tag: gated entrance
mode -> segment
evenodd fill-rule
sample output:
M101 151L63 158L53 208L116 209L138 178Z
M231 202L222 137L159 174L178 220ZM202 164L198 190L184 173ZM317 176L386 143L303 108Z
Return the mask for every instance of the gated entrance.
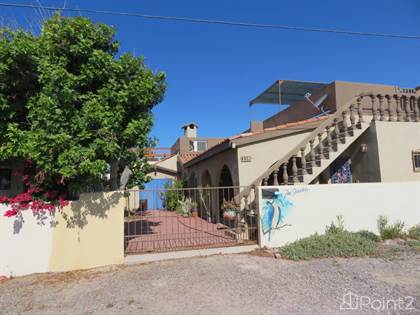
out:
M128 191L126 203L124 247L127 254L149 252L166 251L186 249L244 245L257 243L257 213L254 202L250 202L240 197L241 187L227 187L183 188L132 190Z

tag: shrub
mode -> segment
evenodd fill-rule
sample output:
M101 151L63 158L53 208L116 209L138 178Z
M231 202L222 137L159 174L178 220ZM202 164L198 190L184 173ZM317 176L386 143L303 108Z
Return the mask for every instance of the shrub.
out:
M356 257L374 254L376 250L376 246L375 242L365 237L360 236L359 234L346 231L340 231L342 232L332 233L330 232L324 235L315 234L309 237L294 242L279 249L280 255L289 259L296 260L325 257Z
M336 218L336 222L332 221L330 225L326 227L325 233L328 234L335 234L343 232L345 230L344 225L343 215L337 215Z
M420 252L420 240L412 239L407 242L407 245L413 249Z
M380 234L380 235L383 240L390 239L400 238L405 236L403 231L404 227L404 223L400 221L396 221L393 225L388 223L388 218L385 216L380 216L378 219L378 227Z
M189 197L185 198L185 195L179 202L179 206L176 210L176 213L185 217L187 217L191 216L191 213L192 209L197 207L197 203L190 198Z
M172 184L165 184L164 187L165 190L163 198L164 198L164 204L166 209L169 210L174 211L179 210L181 206L181 202L183 199L183 191L180 189L183 188L182 181L178 180L174 180Z
M420 225L416 225L409 229L408 234L409 237L416 240L420 240Z
M355 233L356 234L363 238L376 242L380 241L380 237L374 233L370 231L366 230L362 230Z

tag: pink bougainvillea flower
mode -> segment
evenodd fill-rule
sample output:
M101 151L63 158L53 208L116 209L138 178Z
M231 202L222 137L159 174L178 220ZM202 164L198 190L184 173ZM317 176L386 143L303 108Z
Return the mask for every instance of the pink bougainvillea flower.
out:
M60 207L63 208L69 204L69 201L67 200L65 200L62 198L59 199Z
M23 193L19 194L14 197L10 199L10 203L23 203L32 201L32 195L28 192Z
M19 212L15 209L10 209L12 210L7 210L4 215L6 217L12 217L17 215L18 213Z
M69 204L67 197L67 193L61 193L58 191L53 190L45 192L38 185L31 182L28 174L21 177L23 182L27 189L27 191L19 194L11 198L4 196L0 197L0 203L4 203L9 205L10 209L5 212L3 216L10 217L17 216L21 211L29 209L34 212L44 212L46 211L51 212L55 211L57 207L63 208ZM44 174L40 172L36 175L42 180Z

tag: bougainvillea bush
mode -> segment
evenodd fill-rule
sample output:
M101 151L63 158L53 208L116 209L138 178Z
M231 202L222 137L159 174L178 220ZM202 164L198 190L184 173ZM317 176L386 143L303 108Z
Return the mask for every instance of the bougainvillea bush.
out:
M155 73L146 66L143 58L127 53L119 53L119 44L115 37L115 31L112 27L92 21L83 17L66 17L56 14L45 21L39 34L0 27L0 161L29 161L32 165L29 171L24 170L22 177L26 176L27 191L13 198L1 198L11 206L8 215L27 208L35 211L41 208L48 210L65 198L77 199L80 193L120 189L122 185L131 186L140 185L147 179L148 167L144 152L151 142L149 134L153 123L152 108L163 100L165 89L165 75L161 72ZM132 174L128 180L122 174Z
M30 210L35 213L52 212L59 208L63 208L70 203L67 199L67 194L65 191L55 190L44 190L45 186L42 185L42 177L39 172L33 179L32 181L30 175L24 175L20 172L16 172L12 175L18 178L20 178L25 188L25 192L16 195L12 197L4 196L0 196L0 204L4 204L8 205L8 209L5 211L4 216L9 217L14 217L19 215L22 210ZM56 188L60 188L60 184L58 182ZM62 184L61 188L65 188Z

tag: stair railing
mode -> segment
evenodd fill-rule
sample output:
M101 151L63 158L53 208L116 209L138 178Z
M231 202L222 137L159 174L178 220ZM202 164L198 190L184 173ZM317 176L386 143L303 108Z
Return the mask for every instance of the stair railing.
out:
M340 141L344 143L347 136L352 135L355 129L361 129L365 119L364 114L368 111L370 121L409 121L420 122L420 109L419 107L420 97L417 93L379 94L375 94L371 93L362 93L354 97L326 119L307 136L285 155L273 164L260 176L251 183L248 187L241 191L239 196L239 200L243 200L245 205L250 204L250 194L253 190L255 195L255 187L260 185L265 186L269 184L269 180L272 179L270 184L275 186L281 184L292 185L299 181L309 171L321 160L323 155L328 154L337 147ZM362 106L362 102L364 98L370 98L370 104L367 108ZM300 158L301 168L298 167L298 155Z

